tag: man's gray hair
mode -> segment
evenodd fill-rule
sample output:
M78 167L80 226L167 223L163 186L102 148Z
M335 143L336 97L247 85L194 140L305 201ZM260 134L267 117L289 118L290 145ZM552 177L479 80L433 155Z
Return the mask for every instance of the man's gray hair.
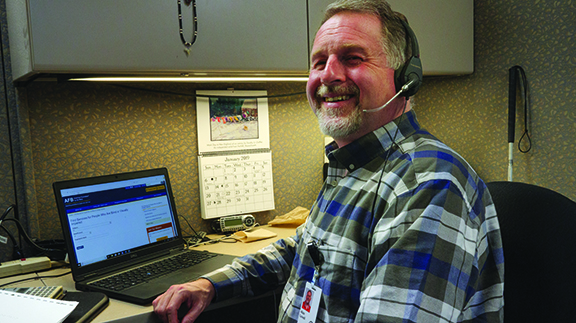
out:
M406 18L401 14L392 10L389 4L384 0L338 0L329 5L326 9L324 18L322 24L336 14L344 12L355 12L372 14L380 19L382 26L382 45L387 58L389 67L396 70L407 60L406 57L411 57L411 48L406 46L406 31L400 20L406 21Z

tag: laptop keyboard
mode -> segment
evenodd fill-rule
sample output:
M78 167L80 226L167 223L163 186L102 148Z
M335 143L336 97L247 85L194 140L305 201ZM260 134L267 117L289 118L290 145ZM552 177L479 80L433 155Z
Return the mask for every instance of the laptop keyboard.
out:
M90 283L90 285L106 288L111 290L120 291L147 281L170 273L182 268L190 267L218 255L205 252L190 251L183 253L140 267Z

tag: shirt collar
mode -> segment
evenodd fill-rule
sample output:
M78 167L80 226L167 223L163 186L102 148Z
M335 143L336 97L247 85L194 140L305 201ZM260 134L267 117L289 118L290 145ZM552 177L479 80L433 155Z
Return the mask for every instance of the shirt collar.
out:
M368 134L350 143L343 147L339 148L335 141L325 147L328 159L337 161L350 172L362 167L370 161L378 156L382 156L394 144L398 145L410 136L419 130L421 125L417 122L415 111L411 110L396 119Z

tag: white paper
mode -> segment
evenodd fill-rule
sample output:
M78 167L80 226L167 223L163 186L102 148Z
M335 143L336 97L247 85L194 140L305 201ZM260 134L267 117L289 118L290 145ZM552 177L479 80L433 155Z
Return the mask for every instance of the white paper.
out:
M21 323L39 322L48 323L56 323L63 322L70 314L79 303L75 301L65 301L42 297L33 296L20 293L5 291L0 291L0 322Z

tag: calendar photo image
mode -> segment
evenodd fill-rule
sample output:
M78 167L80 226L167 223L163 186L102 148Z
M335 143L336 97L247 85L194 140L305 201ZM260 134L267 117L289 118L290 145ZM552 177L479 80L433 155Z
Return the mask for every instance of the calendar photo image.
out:
M211 154L220 154L226 152L234 151L270 149L269 130L268 103L266 97L267 91L197 91L197 113L198 147L200 155Z
M210 123L210 133L211 141L245 140L248 139L258 139L258 109L257 100L253 98L238 98L216 97L209 99Z

